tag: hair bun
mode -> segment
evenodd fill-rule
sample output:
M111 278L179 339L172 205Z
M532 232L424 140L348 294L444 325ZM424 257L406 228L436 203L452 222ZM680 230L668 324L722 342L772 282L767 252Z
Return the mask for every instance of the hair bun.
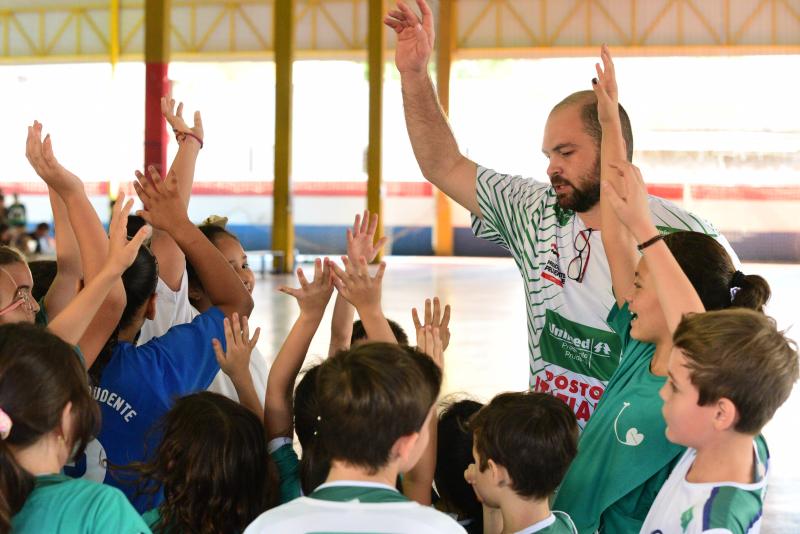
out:
M729 286L730 289L736 288L740 288L744 286L746 276L742 271L736 270L730 281Z
M202 222L200 226L216 226L225 229L228 222L228 218L223 216L211 215Z

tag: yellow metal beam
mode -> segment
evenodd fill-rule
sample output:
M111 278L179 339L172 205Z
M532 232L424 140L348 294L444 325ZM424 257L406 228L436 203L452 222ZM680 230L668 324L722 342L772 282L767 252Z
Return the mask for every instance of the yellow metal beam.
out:
M294 52L294 0L275 0L273 22L276 82L274 181L273 204L272 249L283 254L273 258L273 270L277 272L292 272L294 264L294 232L290 191L292 116L292 80Z
M440 0L439 12L438 45L436 52L436 69L438 98L445 113L449 114L450 79L452 58L455 45L455 11L454 0ZM436 222L434 227L433 246L434 254L442 256L454 255L454 233L452 219L452 206L450 200L442 191L435 189Z
M382 121L383 79L385 60L385 47L383 19L384 15L384 0L368 0L368 30L367 34L368 54L369 108L369 139L367 151L367 203L369 211L379 216L379 225L374 238L378 239L384 235L382 204ZM380 260L379 256L376 261Z
M113 72L119 60L121 50L120 47L120 0L110 0L109 13L109 58Z

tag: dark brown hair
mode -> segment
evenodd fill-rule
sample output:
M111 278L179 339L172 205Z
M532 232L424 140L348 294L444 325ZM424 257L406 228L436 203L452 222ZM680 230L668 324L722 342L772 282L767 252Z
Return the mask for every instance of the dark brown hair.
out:
M370 474L374 474L389 462L392 447L399 438L419 432L439 393L442 373L430 357L414 348L386 343L368 343L338 354L319 366L315 382L320 421L317 439L313 448L315 455L322 450L326 457L366 469Z
M674 346L682 351L687 361L691 382L699 391L698 406L710 405L722 398L727 398L736 406L738 417L733 430L747 434L757 434L772 417L777 409L787 400L800 373L798 361L797 345L777 329L775 321L759 312L738 308L690 315L683 318L673 336Z
M572 93L556 105L551 112L574 105L580 105L580 114L585 132L592 138L598 150L598 160L602 136L602 129L598 117L596 96L593 91L589 90ZM631 123L627 113L621 104L618 104L619 113L622 135L626 145L626 154L628 161L632 161L633 149L633 137Z
M404 329L396 322L388 318L387 321L399 345L409 345L409 341L408 336ZM352 331L350 343L352 344L360 340L367 340L367 334L365 329L361 320L354 321Z
M4 245L0 245L0 266L5 265L16 263L20 263L27 264L26 259L18 249L8 246Z
M761 311L771 296L770 286L762 276L738 273L726 249L713 237L699 232L682 231L665 235L664 240L682 270L694 287L707 311L724 309L730 307L742 307ZM731 290L738 287L733 298Z
M542 499L549 498L561 482L569 466L577 453L578 427L575 415L565 402L548 394L529 392L499 394L470 420L470 427L474 434L474 445L480 461L478 466L481 471L487 470L490 459L507 470L511 479L511 487L520 497Z
M23 506L34 485L34 477L17 463L9 447L24 448L32 445L61 424L63 409L71 402L72 426L73 435L64 437L80 457L88 442L94 439L99 429L100 417L98 406L91 396L84 368L72 347L40 326L24 323L0 325L0 407L11 418L13 425L7 439L0 441L0 532L4 533L10 531L10 520Z
M197 533L242 532L259 514L277 504L278 494L276 469L268 453L263 424L257 416L234 401L216 393L201 392L178 399L173 407L163 418L158 427L162 439L149 462L132 464L118 469L121 473L138 473L140 494L154 494L163 488L164 500L159 507L160 519L153 532L190 532Z

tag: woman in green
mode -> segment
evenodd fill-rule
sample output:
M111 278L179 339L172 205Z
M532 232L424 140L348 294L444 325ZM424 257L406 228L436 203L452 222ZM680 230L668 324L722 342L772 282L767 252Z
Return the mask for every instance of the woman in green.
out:
M0 532L31 533L50 532L69 533L150 533L149 529L121 492L111 487L81 479L72 479L61 474L62 467L77 453L82 453L99 428L99 409L90 394L85 370L70 345L37 325L20 323L0 325L0 496Z
M617 93L612 62L607 47L602 47L603 70L598 66L599 79L594 80L598 117L603 130L601 145L601 211L603 219L602 237L609 264L617 304L608 315L608 324L621 338L623 349L622 358L580 439L578 453L557 494L554 508L569 513L580 533L605 532L619 534L638 533L653 501L683 451L682 447L669 442L665 435L666 425L661 414L662 402L658 393L666 381L668 360L672 347L672 330L664 311L674 308L668 300L670 292L656 291L660 281L651 274L651 266L637 253L637 243L612 208L606 190L610 186L623 193L615 161L624 161L625 148L617 112ZM707 310L716 310L734 306L760 308L769 296L769 287L762 277L743 275L736 269L724 248L710 236L695 232L678 232L662 236L653 231L653 238L638 244L639 252L662 238Z

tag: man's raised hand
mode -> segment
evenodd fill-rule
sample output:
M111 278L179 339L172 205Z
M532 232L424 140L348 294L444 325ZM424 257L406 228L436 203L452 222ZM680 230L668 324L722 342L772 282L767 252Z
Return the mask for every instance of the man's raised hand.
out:
M301 315L306 314L312 316L321 317L324 313L333 291L331 271L332 262L326 257L324 261L317 258L314 265L314 279L310 283L306 278L302 268L298 268L296 272L300 287L295 289L287 286L282 286L278 290L294 297L297 301L301 311Z
M426 73L427 65L433 49L435 37L433 15L425 0L415 0L422 15L421 20L408 6L403 0L398 0L396 8L389 11L383 22L395 31L397 38L395 58L397 69L401 74L405 72L416 73Z

